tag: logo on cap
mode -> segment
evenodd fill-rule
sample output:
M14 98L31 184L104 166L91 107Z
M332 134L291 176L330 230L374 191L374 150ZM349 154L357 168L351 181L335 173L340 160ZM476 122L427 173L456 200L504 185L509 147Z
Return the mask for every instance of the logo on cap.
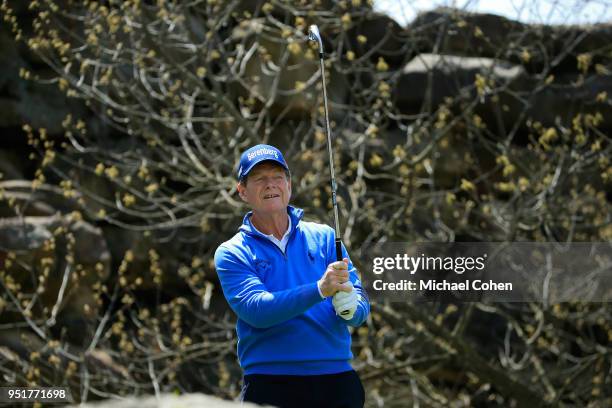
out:
M240 180L248 174L254 166L263 161L272 161L280 165L288 171L288 167L282 154L278 149L271 145L259 144L248 149L242 153L240 160L238 171L238 179Z
M248 153L247 157L249 161L253 160L255 157L265 155L272 155L277 159L279 159L277 151L270 149L266 148L262 148L252 152Z

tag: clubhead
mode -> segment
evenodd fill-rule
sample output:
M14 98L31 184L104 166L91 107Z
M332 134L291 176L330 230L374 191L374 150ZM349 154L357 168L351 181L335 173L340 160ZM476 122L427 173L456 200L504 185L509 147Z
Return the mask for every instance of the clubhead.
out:
M321 40L320 34L318 29L317 25L311 25L310 27L309 25L308 36L309 40L311 41L315 41L320 42Z
M319 50L322 54L323 52L323 45L319 30L317 25L312 25L309 27L308 34L308 39L311 41L316 41L319 45Z

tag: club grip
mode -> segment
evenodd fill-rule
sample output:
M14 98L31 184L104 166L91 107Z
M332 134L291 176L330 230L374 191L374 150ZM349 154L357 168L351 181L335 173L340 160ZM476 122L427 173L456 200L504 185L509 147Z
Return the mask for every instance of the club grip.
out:
M336 257L336 261L342 261L343 258L342 253L342 242L340 238L336 238L335 241Z
M336 238L335 240L336 258L337 261L342 261L343 258L342 253L342 242L340 238ZM340 312L340 315L345 315L349 314L350 310L344 310Z

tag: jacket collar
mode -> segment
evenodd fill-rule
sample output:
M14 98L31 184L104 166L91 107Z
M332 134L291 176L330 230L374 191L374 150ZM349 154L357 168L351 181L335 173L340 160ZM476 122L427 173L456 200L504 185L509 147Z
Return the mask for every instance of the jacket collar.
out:
M298 208L291 206L287 206L287 212L291 220L291 227L290 236L297 227L299 222L303 217L304 212L303 209ZM252 225L250 219L253 213L250 211L243 217L243 223L238 230L246 233L250 235L262 235Z

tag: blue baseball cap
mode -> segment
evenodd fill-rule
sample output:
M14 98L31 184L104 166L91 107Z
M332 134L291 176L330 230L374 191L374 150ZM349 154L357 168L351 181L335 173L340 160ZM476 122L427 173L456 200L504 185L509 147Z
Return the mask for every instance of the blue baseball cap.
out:
M285 170L289 171L288 166L280 150L273 146L264 144L258 144L248 149L242 153L237 175L239 180L243 179L257 164L266 161L271 161L276 163L283 167Z

